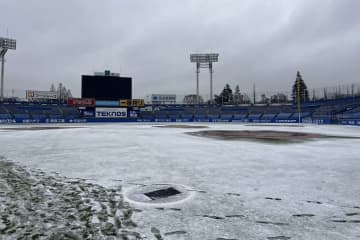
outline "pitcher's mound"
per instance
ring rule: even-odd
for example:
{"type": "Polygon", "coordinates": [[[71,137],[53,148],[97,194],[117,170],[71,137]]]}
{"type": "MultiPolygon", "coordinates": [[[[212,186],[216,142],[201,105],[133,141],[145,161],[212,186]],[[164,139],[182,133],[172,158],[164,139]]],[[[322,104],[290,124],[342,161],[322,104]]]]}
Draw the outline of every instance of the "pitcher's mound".
{"type": "Polygon", "coordinates": [[[321,138],[333,138],[336,136],[331,136],[314,133],[297,132],[277,131],[257,131],[237,130],[231,131],[233,130],[203,130],[205,131],[192,132],[186,133],[195,136],[207,137],[212,138],[226,140],[240,140],[244,139],[265,140],[291,141],[302,140],[307,140],[321,138]]]}
{"type": "Polygon", "coordinates": [[[176,124],[178,125],[157,125],[152,127],[165,128],[175,128],[190,129],[208,128],[207,126],[193,125],[182,125],[176,124]]]}

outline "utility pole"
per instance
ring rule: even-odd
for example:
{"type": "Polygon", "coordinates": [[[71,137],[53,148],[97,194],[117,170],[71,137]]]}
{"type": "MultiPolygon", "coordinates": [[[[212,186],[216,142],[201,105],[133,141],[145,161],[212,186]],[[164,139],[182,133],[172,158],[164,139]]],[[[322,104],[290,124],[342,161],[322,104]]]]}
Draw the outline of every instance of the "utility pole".
{"type": "Polygon", "coordinates": [[[253,84],[253,103],[255,106],[256,102],[256,93],[255,84],[253,84]]]}

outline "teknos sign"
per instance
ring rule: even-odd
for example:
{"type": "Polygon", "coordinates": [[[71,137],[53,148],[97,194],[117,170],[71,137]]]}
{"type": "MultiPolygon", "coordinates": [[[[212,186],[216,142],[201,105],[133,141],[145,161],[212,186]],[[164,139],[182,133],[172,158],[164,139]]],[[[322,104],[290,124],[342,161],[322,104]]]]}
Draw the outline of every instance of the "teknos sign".
{"type": "Polygon", "coordinates": [[[96,118],[126,118],[127,116],[127,108],[96,108],[95,115],[96,118]]]}

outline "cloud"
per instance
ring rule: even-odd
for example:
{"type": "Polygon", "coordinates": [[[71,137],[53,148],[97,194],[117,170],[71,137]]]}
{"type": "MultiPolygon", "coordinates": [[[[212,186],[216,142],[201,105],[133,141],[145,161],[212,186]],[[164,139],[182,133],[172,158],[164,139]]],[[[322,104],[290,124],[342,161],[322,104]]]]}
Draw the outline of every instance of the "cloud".
{"type": "MultiPolygon", "coordinates": [[[[232,86],[239,84],[241,89],[249,92],[254,82],[258,89],[272,91],[289,90],[295,78],[296,71],[301,70],[307,85],[311,88],[358,82],[356,64],[360,49],[360,18],[357,12],[360,7],[360,2],[355,0],[299,1],[268,1],[264,0],[252,1],[239,1],[231,0],[218,1],[192,0],[176,1],[145,0],[121,1],[55,1],[35,0],[31,1],[3,0],[0,4],[0,35],[6,35],[7,27],[11,36],[18,40],[18,50],[7,53],[6,76],[5,88],[18,90],[33,89],[47,90],[52,83],[63,82],[76,95],[80,95],[80,75],[108,69],[133,77],[135,84],[135,96],[140,97],[153,93],[171,93],[186,94],[195,92],[195,65],[189,62],[189,54],[193,52],[218,52],[220,61],[214,65],[214,87],[215,93],[219,92],[227,82],[232,86]]],[[[201,75],[201,93],[208,94],[209,83],[207,70],[203,69],[201,75]]]]}

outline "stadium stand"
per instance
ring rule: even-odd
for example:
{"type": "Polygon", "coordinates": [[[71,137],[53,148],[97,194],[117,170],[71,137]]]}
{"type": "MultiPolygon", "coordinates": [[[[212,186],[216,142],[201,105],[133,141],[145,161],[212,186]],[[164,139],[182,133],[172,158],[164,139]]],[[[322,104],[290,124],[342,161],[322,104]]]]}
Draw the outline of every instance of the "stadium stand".
{"type": "MultiPolygon", "coordinates": [[[[67,119],[76,118],[81,118],[82,116],[81,117],[80,113],[76,107],[71,107],[63,105],[64,106],[59,106],[59,114],[55,114],[56,117],[67,118],[67,119]]],[[[55,110],[54,112],[56,112],[55,110]]]]}
{"type": "MultiPolygon", "coordinates": [[[[229,105],[223,106],[203,104],[198,106],[186,105],[161,105],[153,106],[149,105],[139,111],[137,118],[131,117],[132,121],[156,121],[160,122],[179,121],[229,121],[252,122],[297,122],[299,117],[297,110],[297,106],[289,104],[281,105],[277,104],[271,105],[247,105],[233,106],[229,105]]],[[[59,104],[48,104],[21,102],[2,102],[0,105],[0,122],[8,122],[5,120],[15,120],[13,122],[27,122],[27,120],[34,120],[34,122],[58,122],[53,120],[62,120],[59,122],[76,122],[75,119],[82,119],[86,121],[96,122],[101,120],[95,118],[94,113],[94,109],[81,110],[76,107],[59,104]]],[[[352,98],[333,100],[323,100],[303,103],[301,109],[301,119],[306,120],[306,122],[344,124],[353,124],[360,125],[360,97],[352,97],[352,98]]]]}
{"type": "Polygon", "coordinates": [[[294,113],[288,112],[280,112],[276,117],[276,119],[290,119],[290,118],[293,114],[294,113]]]}
{"type": "Polygon", "coordinates": [[[200,108],[198,107],[194,109],[194,118],[197,120],[203,120],[208,119],[208,113],[207,115],[208,109],[204,108],[200,108]]]}
{"type": "Polygon", "coordinates": [[[139,116],[140,119],[145,120],[152,121],[154,119],[154,115],[152,111],[140,111],[139,116]]]}
{"type": "Polygon", "coordinates": [[[171,119],[175,119],[180,118],[181,112],[182,111],[170,111],[169,114],[169,118],[171,119]]]}
{"type": "Polygon", "coordinates": [[[233,120],[243,120],[247,119],[248,113],[235,113],[233,116],[233,120]]]}
{"type": "Polygon", "coordinates": [[[4,106],[0,106],[0,119],[10,119],[12,118],[11,113],[10,115],[8,111],[4,106]]]}
{"type": "Polygon", "coordinates": [[[356,107],[347,109],[341,114],[339,116],[340,119],[360,119],[360,106],[358,107],[356,107]]]}
{"type": "Polygon", "coordinates": [[[272,121],[274,118],[275,120],[275,118],[277,114],[275,113],[264,113],[262,116],[262,120],[267,120],[272,121]]]}

